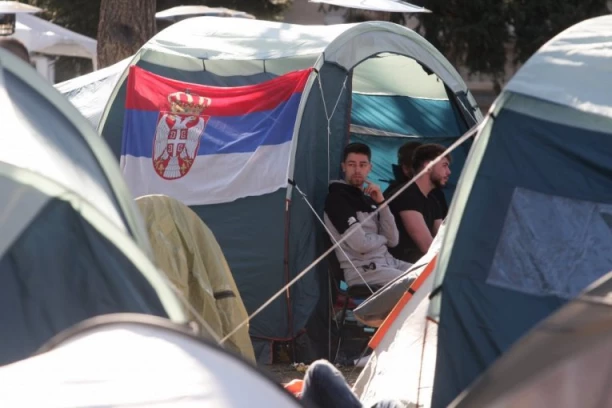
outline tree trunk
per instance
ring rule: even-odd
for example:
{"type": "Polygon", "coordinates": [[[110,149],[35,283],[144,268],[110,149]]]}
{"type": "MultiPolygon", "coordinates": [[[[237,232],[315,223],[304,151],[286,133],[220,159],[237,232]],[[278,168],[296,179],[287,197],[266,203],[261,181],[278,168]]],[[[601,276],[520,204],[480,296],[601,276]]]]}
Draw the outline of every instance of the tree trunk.
{"type": "Polygon", "coordinates": [[[98,68],[104,68],[132,55],[138,51],[140,47],[156,33],[155,13],[156,9],[156,0],[102,0],[100,6],[100,16],[98,26],[97,42],[98,68]]]}

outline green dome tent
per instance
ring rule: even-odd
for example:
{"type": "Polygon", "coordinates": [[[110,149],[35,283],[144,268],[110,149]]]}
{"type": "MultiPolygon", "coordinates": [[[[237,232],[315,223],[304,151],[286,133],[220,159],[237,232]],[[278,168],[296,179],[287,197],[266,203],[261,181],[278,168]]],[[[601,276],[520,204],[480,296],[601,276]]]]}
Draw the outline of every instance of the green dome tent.
{"type": "MultiPolygon", "coordinates": [[[[391,23],[379,22],[326,26],[304,26],[243,19],[200,17],[181,21],[160,32],[139,50],[130,63],[165,78],[202,85],[229,87],[258,84],[296,70],[314,68],[302,93],[291,145],[291,156],[285,186],[271,193],[242,197],[232,201],[205,205],[189,205],[213,231],[225,253],[248,311],[252,312],[314,260],[321,250],[323,229],[310,209],[308,203],[321,215],[328,181],[339,176],[341,150],[350,141],[364,141],[372,147],[374,168],[372,178],[384,188],[393,175],[392,169],[399,146],[409,140],[450,144],[481,120],[480,111],[460,76],[448,61],[425,39],[410,29],[391,23]],[[295,195],[295,186],[305,193],[310,203],[295,195]]],[[[291,340],[304,328],[318,300],[321,288],[318,274],[326,276],[326,265],[321,264],[317,273],[309,274],[267,308],[251,322],[251,334],[260,361],[271,361],[271,341],[291,340]]],[[[127,75],[126,70],[119,80],[97,127],[118,160],[122,154],[127,75]]],[[[468,143],[455,151],[449,198],[453,195],[453,185],[462,167],[469,148],[468,143]]],[[[166,191],[148,191],[147,194],[170,194],[166,191]]],[[[223,168],[214,170],[223,176],[223,168]]]]}
{"type": "Polygon", "coordinates": [[[76,109],[29,66],[4,50],[0,50],[0,105],[3,113],[0,156],[0,223],[2,230],[0,241],[0,305],[3,311],[0,324],[0,364],[10,363],[29,356],[54,335],[87,318],[110,313],[125,312],[150,314],[170,318],[179,324],[185,321],[181,306],[159,271],[151,263],[149,242],[133,200],[129,196],[118,168],[105,144],[76,109]]]}
{"type": "MultiPolygon", "coordinates": [[[[612,269],[612,95],[609,91],[610,61],[612,54],[612,17],[605,16],[584,21],[569,28],[546,43],[521,67],[497,99],[477,135],[459,184],[440,253],[430,318],[439,319],[437,359],[432,407],[446,407],[496,360],[533,327],[612,269]]],[[[513,406],[513,402],[465,398],[466,406],[513,406]]],[[[551,399],[542,399],[537,406],[559,406],[551,399]]],[[[507,370],[507,377],[526,378],[516,371],[507,370]]],[[[559,316],[566,316],[577,307],[578,303],[559,316]]]]}

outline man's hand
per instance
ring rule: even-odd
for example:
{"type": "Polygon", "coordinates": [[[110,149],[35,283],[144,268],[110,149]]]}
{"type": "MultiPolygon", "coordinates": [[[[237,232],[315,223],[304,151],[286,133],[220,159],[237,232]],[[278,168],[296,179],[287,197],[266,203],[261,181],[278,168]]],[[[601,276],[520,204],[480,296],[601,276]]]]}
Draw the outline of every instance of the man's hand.
{"type": "Polygon", "coordinates": [[[384,201],[384,197],[379,186],[373,183],[370,180],[366,180],[364,191],[364,193],[368,195],[378,204],[382,203],[384,201]]]}

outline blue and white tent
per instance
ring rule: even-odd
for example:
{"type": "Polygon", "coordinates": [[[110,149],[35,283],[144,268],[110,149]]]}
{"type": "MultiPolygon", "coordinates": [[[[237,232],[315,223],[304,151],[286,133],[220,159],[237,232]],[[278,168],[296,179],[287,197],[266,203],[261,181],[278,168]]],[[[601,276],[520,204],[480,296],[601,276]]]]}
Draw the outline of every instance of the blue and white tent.
{"type": "MultiPolygon", "coordinates": [[[[390,23],[378,22],[328,26],[299,26],[259,20],[200,17],[181,21],[160,32],[140,49],[129,63],[166,78],[201,85],[230,87],[257,84],[297,70],[314,68],[303,91],[291,140],[291,158],[282,170],[287,181],[278,191],[264,194],[248,193],[232,201],[207,205],[189,204],[213,231],[225,253],[247,309],[252,312],[315,259],[321,250],[323,229],[307,204],[295,191],[298,186],[320,216],[329,180],[339,177],[341,150],[350,141],[364,141],[372,147],[374,167],[372,178],[384,187],[393,176],[391,165],[396,162],[397,148],[409,139],[450,144],[481,119],[480,111],[460,76],[448,61],[425,39],[410,29],[390,23]]],[[[318,273],[310,273],[253,320],[250,329],[259,361],[271,361],[271,341],[292,339],[304,328],[319,297],[318,273]]],[[[127,70],[119,80],[97,129],[110,146],[117,159],[121,156],[126,96],[127,70]]],[[[212,168],[219,176],[218,183],[240,191],[241,168],[212,168]]],[[[469,148],[467,144],[456,151],[453,163],[454,178],[459,174],[469,148]]],[[[317,269],[326,277],[326,264],[317,269]]],[[[235,143],[250,135],[236,135],[235,143]]],[[[262,169],[262,177],[270,176],[262,169]]],[[[450,198],[454,189],[447,190],[450,198]]]]}
{"type": "Polygon", "coordinates": [[[512,79],[492,107],[472,147],[451,208],[445,237],[440,254],[430,317],[439,319],[437,360],[432,407],[445,407],[518,339],[536,324],[612,269],[612,100],[609,84],[612,53],[612,16],[606,16],[581,22],[556,36],[531,57],[512,79]]]}

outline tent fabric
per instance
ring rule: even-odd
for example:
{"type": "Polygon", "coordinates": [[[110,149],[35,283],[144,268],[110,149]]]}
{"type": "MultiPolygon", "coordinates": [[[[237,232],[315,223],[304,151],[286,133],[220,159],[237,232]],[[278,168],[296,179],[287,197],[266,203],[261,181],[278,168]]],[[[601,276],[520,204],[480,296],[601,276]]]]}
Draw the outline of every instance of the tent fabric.
{"type": "Polygon", "coordinates": [[[2,268],[0,302],[6,311],[0,320],[0,331],[13,334],[0,339],[0,364],[5,364],[28,356],[53,335],[85,318],[113,312],[133,312],[164,316],[182,324],[186,319],[179,301],[149,258],[150,246],[140,217],[122,182],[117,165],[110,160],[107,148],[72,106],[26,63],[6,51],[0,50],[0,106],[6,115],[0,135],[3,147],[0,157],[0,193],[2,236],[0,243],[0,264],[2,268]]]}
{"type": "MultiPolygon", "coordinates": [[[[549,95],[563,93],[578,74],[574,73],[566,78],[544,83],[548,87],[544,90],[534,84],[532,94],[518,93],[511,87],[502,92],[476,138],[464,169],[451,207],[447,234],[441,250],[435,286],[441,289],[431,302],[430,317],[439,320],[439,343],[433,401],[433,407],[446,406],[531,328],[612,268],[608,245],[610,230],[610,205],[612,201],[612,167],[608,159],[612,153],[610,116],[601,116],[607,108],[596,112],[550,100],[549,95]]],[[[559,61],[550,57],[551,45],[547,44],[524,65],[528,73],[531,60],[539,62],[542,72],[555,74],[559,61]]],[[[559,41],[568,56],[598,45],[599,37],[594,32],[583,36],[579,44],[559,41]]],[[[593,95],[584,103],[612,107],[612,96],[601,99],[600,84],[585,82],[582,95],[593,95]]],[[[608,30],[599,24],[581,23],[604,35],[608,30]]],[[[561,38],[574,36],[576,28],[570,28],[561,38]]],[[[579,76],[590,76],[588,67],[579,76]]]]}
{"type": "Polygon", "coordinates": [[[586,20],[569,28],[556,36],[538,50],[513,77],[506,87],[509,92],[530,96],[577,109],[584,112],[610,117],[612,113],[609,102],[610,98],[609,92],[602,84],[607,83],[609,76],[609,61],[612,56],[612,51],[609,45],[612,40],[612,17],[608,15],[586,20]]]}
{"type": "Polygon", "coordinates": [[[55,88],[70,101],[91,124],[95,129],[100,121],[103,109],[110,97],[120,77],[129,64],[131,56],[123,60],[103,69],[56,84],[55,88]]]}
{"type": "Polygon", "coordinates": [[[609,359],[611,344],[610,294],[612,290],[612,274],[607,274],[576,298],[539,324],[519,341],[497,361],[467,390],[460,395],[450,406],[455,408],[478,406],[496,407],[525,406],[585,407],[590,408],[605,406],[611,397],[608,380],[611,367],[609,359]]]}
{"type": "MultiPolygon", "coordinates": [[[[612,171],[606,158],[612,151],[608,134],[562,125],[502,108],[491,127],[477,136],[473,152],[486,145],[486,153],[478,164],[470,158],[463,175],[470,174],[471,166],[479,165],[466,203],[456,197],[451,213],[449,231],[459,225],[450,250],[443,246],[440,269],[445,272],[440,311],[440,345],[436,378],[440,400],[433,406],[445,406],[515,341],[540,320],[551,313],[567,300],[612,268],[606,242],[610,227],[607,221],[609,211],[612,171]],[[572,245],[579,242],[583,251],[574,251],[572,245]],[[479,356],[467,359],[458,356],[479,356]]],[[[465,188],[465,179],[460,181],[458,192],[465,188]]]]}
{"type": "MultiPolygon", "coordinates": [[[[188,300],[194,311],[187,310],[191,321],[198,322],[195,312],[204,320],[219,339],[223,338],[248,318],[243,302],[223,253],[213,233],[191,209],[173,198],[161,195],[150,195],[137,198],[136,202],[144,217],[154,254],[156,265],[165,272],[172,284],[180,290],[188,300]]],[[[254,354],[248,331],[247,324],[223,343],[226,348],[240,355],[247,360],[255,362],[254,354]]]]}
{"type": "Polygon", "coordinates": [[[358,64],[353,70],[353,92],[357,94],[396,96],[405,96],[413,98],[434,99],[449,99],[446,91],[444,82],[437,75],[430,71],[425,69],[424,65],[420,63],[415,59],[400,55],[389,53],[381,53],[358,64]],[[398,80],[397,72],[405,73],[409,72],[410,80],[398,80]]]}
{"type": "Polygon", "coordinates": [[[97,58],[97,42],[96,40],[69,30],[30,14],[24,13],[18,13],[16,18],[15,37],[21,41],[31,53],[37,53],[49,55],[79,57],[93,60],[95,69],[97,58]]]}
{"type": "Polygon", "coordinates": [[[48,201],[0,258],[0,267],[2,271],[0,304],[6,311],[0,320],[1,331],[12,334],[1,338],[0,365],[20,360],[29,356],[57,333],[89,317],[120,312],[146,313],[163,317],[169,317],[154,289],[137,266],[116,246],[79,215],[78,211],[69,202],[56,198],[48,201]]]}
{"type": "MultiPolygon", "coordinates": [[[[7,115],[16,119],[5,123],[7,131],[3,132],[4,138],[19,133],[35,150],[36,156],[20,154],[16,158],[7,153],[2,156],[3,160],[21,167],[38,169],[40,175],[47,176],[47,170],[42,164],[47,164],[50,171],[64,183],[78,182],[79,188],[85,188],[89,195],[92,191],[106,191],[110,198],[99,197],[101,202],[90,202],[113,220],[118,217],[112,214],[117,212],[125,225],[126,230],[147,255],[151,254],[150,247],[141,218],[126,187],[116,161],[112,157],[107,144],[101,139],[76,110],[73,105],[69,103],[29,66],[19,61],[10,53],[0,50],[2,67],[0,78],[0,105],[7,115]],[[61,163],[71,167],[62,172],[61,163]],[[116,209],[103,206],[110,202],[116,209]],[[78,175],[69,174],[75,171],[78,175]]],[[[5,151],[19,153],[14,146],[19,139],[12,138],[10,143],[6,143],[5,151]]]]}
{"type": "Polygon", "coordinates": [[[446,224],[444,222],[427,253],[407,272],[418,276],[407,288],[401,278],[386,285],[358,306],[354,311],[356,318],[368,325],[372,323],[379,328],[369,343],[372,353],[353,388],[365,406],[371,406],[377,401],[388,399],[401,400],[407,407],[430,407],[436,362],[438,327],[436,323],[427,318],[429,299],[435,280],[435,270],[438,254],[445,235],[446,224]]]}
{"type": "Polygon", "coordinates": [[[423,291],[424,295],[423,299],[415,297],[410,301],[415,303],[414,307],[406,306],[401,312],[378,347],[373,351],[366,365],[355,383],[353,390],[365,406],[372,406],[378,401],[385,399],[391,399],[403,402],[406,407],[430,407],[436,359],[437,337],[438,328],[436,324],[426,319],[428,305],[427,292],[433,285],[433,276],[419,292],[423,291]]]}
{"type": "MultiPolygon", "coordinates": [[[[422,257],[409,269],[401,276],[387,284],[357,306],[353,311],[355,318],[368,326],[375,327],[379,327],[384,321],[392,310],[400,300],[405,292],[411,287],[415,279],[419,277],[432,261],[437,257],[445,234],[446,224],[443,222],[438,232],[434,238],[427,253],[422,257]]],[[[427,287],[426,292],[430,292],[433,284],[435,273],[431,272],[431,279],[428,279],[427,285],[423,284],[423,287],[427,287]]]]}
{"type": "Polygon", "coordinates": [[[439,138],[458,137],[463,133],[453,110],[451,103],[448,99],[429,99],[395,96],[374,96],[358,94],[354,94],[352,100],[353,104],[351,123],[358,126],[368,126],[382,130],[410,135],[422,138],[439,138]]]}
{"type": "Polygon", "coordinates": [[[404,286],[401,292],[401,281],[392,282],[381,289],[355,309],[355,315],[359,320],[376,323],[380,319],[384,319],[369,345],[373,350],[353,389],[365,406],[371,406],[377,401],[385,399],[399,400],[409,407],[430,407],[435,373],[438,325],[427,318],[429,299],[435,280],[436,258],[445,234],[444,223],[428,251],[410,270],[417,278],[408,289],[404,286]]]}
{"type": "MultiPolygon", "coordinates": [[[[234,24],[226,18],[201,17],[181,21],[162,31],[141,48],[130,63],[157,75],[194,84],[230,87],[258,84],[295,70],[315,68],[305,87],[296,118],[296,125],[287,179],[291,181],[287,187],[270,194],[241,198],[227,203],[191,206],[215,234],[225,254],[248,312],[254,311],[313,261],[322,252],[322,228],[310,206],[321,216],[329,180],[339,177],[343,148],[353,136],[349,133],[355,84],[370,93],[364,95],[388,98],[409,97],[447,100],[446,108],[434,112],[444,112],[452,119],[432,119],[432,123],[453,123],[453,130],[443,129],[440,141],[449,144],[478,121],[480,113],[464,82],[448,61],[423,38],[409,29],[389,23],[367,23],[337,26],[301,26],[262,21],[241,19],[234,24]],[[387,77],[364,81],[371,70],[367,65],[360,78],[360,64],[374,57],[378,68],[388,64],[386,72],[396,65],[403,69],[402,85],[394,91],[387,77]],[[412,85],[412,73],[423,80],[423,86],[412,85]],[[297,195],[294,186],[298,186],[308,201],[297,195]],[[356,51],[359,45],[372,43],[372,47],[356,51]],[[391,57],[392,52],[401,53],[401,58],[391,57]]],[[[271,363],[271,342],[293,340],[304,328],[319,298],[319,276],[325,275],[325,265],[321,264],[252,320],[250,331],[258,361],[271,363]]],[[[119,159],[123,135],[127,76],[124,71],[105,109],[97,129],[119,159]]],[[[394,162],[399,141],[378,137],[386,164],[394,162]]],[[[361,126],[372,128],[371,115],[361,126]]],[[[464,162],[457,160],[458,171],[464,162]]]]}
{"type": "MultiPolygon", "coordinates": [[[[403,55],[415,58],[437,74],[453,92],[465,91],[466,87],[457,71],[435,48],[415,32],[405,27],[385,22],[371,22],[325,26],[295,25],[266,21],[242,19],[233,24],[226,18],[216,17],[198,17],[179,22],[159,33],[143,46],[140,52],[143,59],[148,60],[148,53],[157,51],[164,54],[188,55],[196,59],[234,61],[234,66],[248,66],[259,61],[286,59],[302,56],[309,56],[316,59],[325,52],[324,60],[338,65],[348,70],[370,57],[383,52],[403,55]],[[176,42],[176,38],[181,38],[180,44],[176,42]],[[297,48],[296,41],[301,45],[297,48]]],[[[243,76],[251,72],[242,72],[243,76]]]]}
{"type": "Polygon", "coordinates": [[[13,73],[7,71],[4,75],[4,96],[0,101],[0,106],[7,116],[15,116],[11,131],[20,138],[6,145],[0,152],[0,161],[16,166],[22,167],[51,179],[81,194],[83,198],[102,213],[120,229],[126,229],[121,215],[121,211],[113,197],[112,188],[86,142],[75,130],[73,124],[63,116],[53,113],[53,103],[44,99],[35,104],[36,99],[40,98],[37,91],[13,73]]]}
{"type": "MultiPolygon", "coordinates": [[[[328,46],[339,41],[343,44],[363,43],[358,35],[368,32],[376,37],[373,41],[377,50],[390,50],[376,53],[376,58],[367,59],[367,56],[352,62],[355,66],[354,75],[355,89],[358,93],[372,91],[432,98],[444,98],[443,82],[455,93],[467,92],[470,109],[474,109],[478,120],[482,119],[476,103],[459,75],[438,51],[417,34],[406,28],[387,23],[368,23],[325,26],[302,26],[254,20],[249,22],[242,19],[235,24],[228,24],[227,18],[217,17],[199,17],[182,21],[160,32],[139,51],[137,59],[152,64],[171,67],[180,71],[205,72],[232,77],[249,76],[261,73],[280,75],[290,71],[309,68],[315,65],[325,51],[326,56],[331,54],[328,46]],[[390,81],[394,76],[380,73],[409,72],[420,79],[412,81],[390,81]],[[400,53],[412,58],[391,53],[392,44],[408,42],[412,45],[400,53]],[[420,61],[425,66],[437,74],[426,77],[413,59],[420,61]],[[376,32],[392,31],[393,35],[386,41],[379,41],[376,32]]],[[[79,110],[85,110],[87,118],[102,116],[102,94],[98,95],[96,86],[90,89],[81,84],[82,90],[78,92],[79,98],[71,97],[79,110]],[[96,105],[96,113],[90,112],[96,105]]],[[[99,80],[93,73],[67,82],[66,85],[79,81],[95,83],[99,80]]],[[[167,74],[153,70],[158,74],[171,77],[167,74]]],[[[61,93],[68,93],[62,88],[61,93]]]]}
{"type": "Polygon", "coordinates": [[[0,379],[3,391],[0,395],[0,405],[15,407],[98,407],[102,406],[125,407],[189,407],[211,406],[223,408],[251,406],[272,407],[300,407],[301,403],[279,385],[261,373],[252,365],[212,343],[198,338],[163,319],[140,315],[112,315],[86,321],[63,334],[38,355],[0,369],[0,379]]]}

